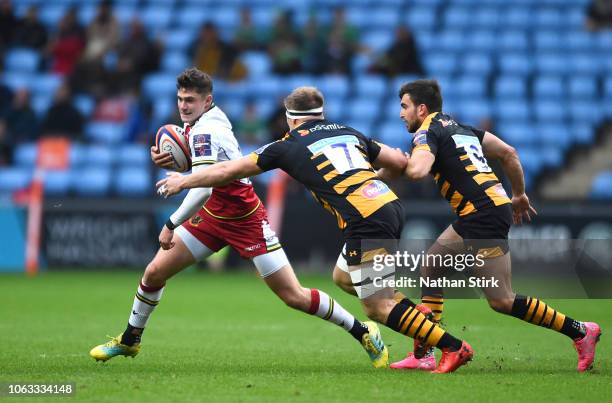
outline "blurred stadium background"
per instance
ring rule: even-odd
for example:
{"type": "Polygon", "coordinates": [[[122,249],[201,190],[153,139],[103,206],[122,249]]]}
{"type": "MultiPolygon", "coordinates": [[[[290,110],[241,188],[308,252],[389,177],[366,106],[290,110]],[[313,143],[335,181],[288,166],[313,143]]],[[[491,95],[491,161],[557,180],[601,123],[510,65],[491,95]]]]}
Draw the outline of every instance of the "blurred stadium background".
{"type": "MultiPolygon", "coordinates": [[[[420,77],[436,78],[442,85],[445,111],[462,121],[493,131],[518,149],[525,171],[528,191],[541,213],[532,226],[516,229],[513,236],[540,238],[612,238],[612,16],[610,0],[230,0],[124,0],[112,2],[89,0],[4,0],[0,2],[0,221],[0,271],[23,271],[25,267],[143,267],[154,254],[158,230],[179,202],[156,198],[153,184],[164,172],[151,166],[148,149],[159,125],[178,122],[175,103],[175,75],[192,64],[214,75],[215,102],[228,114],[244,153],[283,135],[285,127],[281,98],[297,85],[315,85],[325,93],[327,118],[344,122],[389,145],[408,149],[410,140],[400,120],[397,92],[401,83],[420,77]]],[[[255,179],[258,193],[267,203],[291,259],[327,271],[339,250],[339,234],[332,219],[317,208],[306,191],[276,172],[255,179]]],[[[406,236],[433,238],[453,217],[431,182],[395,186],[407,206],[406,236]]],[[[240,261],[232,254],[223,266],[235,267],[240,261]]]]}

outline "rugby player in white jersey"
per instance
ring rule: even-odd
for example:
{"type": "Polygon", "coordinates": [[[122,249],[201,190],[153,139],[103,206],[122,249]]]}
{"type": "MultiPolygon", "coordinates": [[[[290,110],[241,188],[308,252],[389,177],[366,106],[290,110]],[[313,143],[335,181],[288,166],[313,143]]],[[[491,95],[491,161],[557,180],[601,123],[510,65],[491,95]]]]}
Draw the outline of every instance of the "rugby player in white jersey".
{"type": "MultiPolygon", "coordinates": [[[[178,209],[172,214],[159,235],[160,249],[146,268],[134,299],[126,330],[106,343],[94,347],[89,353],[94,359],[104,361],[119,355],[135,357],[139,352],[142,333],[152,312],[161,299],[167,280],[177,273],[199,260],[203,259],[229,244],[243,257],[252,260],[260,275],[272,291],[290,307],[314,315],[343,327],[364,347],[375,367],[388,367],[388,351],[382,340],[377,325],[373,322],[362,323],[324,292],[317,289],[304,288],[298,281],[275,233],[269,226],[266,211],[248,179],[239,179],[215,188],[199,188],[191,189],[178,209]]],[[[211,77],[194,67],[186,70],[177,77],[177,103],[191,151],[192,167],[193,172],[206,169],[217,162],[238,159],[242,156],[238,143],[233,134],[231,124],[225,114],[213,102],[211,77]]],[[[171,157],[153,148],[151,152],[153,161],[161,167],[171,167],[171,157]]]]}

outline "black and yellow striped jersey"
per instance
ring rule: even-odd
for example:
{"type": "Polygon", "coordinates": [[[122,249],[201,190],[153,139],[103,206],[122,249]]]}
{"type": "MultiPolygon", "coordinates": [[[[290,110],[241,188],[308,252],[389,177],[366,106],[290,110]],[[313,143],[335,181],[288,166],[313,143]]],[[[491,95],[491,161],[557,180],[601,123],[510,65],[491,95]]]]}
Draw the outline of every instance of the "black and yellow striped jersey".
{"type": "Polygon", "coordinates": [[[413,151],[418,150],[430,151],[436,158],[431,171],[443,197],[448,201],[455,212],[459,216],[464,216],[486,208],[511,203],[502,185],[490,167],[482,151],[482,142],[485,132],[467,125],[459,124],[449,116],[442,113],[435,112],[427,116],[421,126],[414,135],[413,144],[413,151]]]}
{"type": "Polygon", "coordinates": [[[264,171],[280,168],[307,187],[319,203],[336,217],[339,227],[344,230],[347,226],[359,222],[368,217],[388,203],[398,198],[385,183],[379,180],[371,164],[377,157],[380,151],[380,145],[352,128],[325,120],[308,121],[290,132],[282,139],[262,147],[251,154],[260,168],[264,171]]]}

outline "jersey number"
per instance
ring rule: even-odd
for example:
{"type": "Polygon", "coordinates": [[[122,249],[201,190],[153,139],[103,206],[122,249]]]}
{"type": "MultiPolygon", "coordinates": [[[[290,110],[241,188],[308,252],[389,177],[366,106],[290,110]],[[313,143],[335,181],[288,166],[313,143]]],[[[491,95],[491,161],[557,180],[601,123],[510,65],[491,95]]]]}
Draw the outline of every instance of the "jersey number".
{"type": "Polygon", "coordinates": [[[334,143],[324,149],[324,153],[338,172],[340,174],[353,169],[368,169],[369,167],[362,154],[358,150],[353,143],[334,143]]]}

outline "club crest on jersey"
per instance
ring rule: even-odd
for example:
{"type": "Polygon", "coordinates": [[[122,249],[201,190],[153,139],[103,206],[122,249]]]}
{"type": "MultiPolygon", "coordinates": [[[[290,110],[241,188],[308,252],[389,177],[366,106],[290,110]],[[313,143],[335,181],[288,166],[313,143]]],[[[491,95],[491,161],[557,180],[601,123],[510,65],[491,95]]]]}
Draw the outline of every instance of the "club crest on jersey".
{"type": "Polygon", "coordinates": [[[203,222],[203,218],[198,215],[195,216],[190,219],[190,223],[192,226],[196,226],[203,222]]]}
{"type": "Polygon", "coordinates": [[[378,180],[376,180],[371,183],[365,186],[362,190],[363,196],[369,199],[373,199],[377,197],[390,191],[389,187],[383,182],[378,180]]]}
{"type": "Polygon", "coordinates": [[[211,134],[197,134],[193,136],[193,140],[194,156],[197,157],[207,157],[212,155],[211,138],[211,134]]]}
{"type": "Polygon", "coordinates": [[[308,130],[298,130],[298,132],[302,137],[307,135],[311,132],[308,130]]]}

